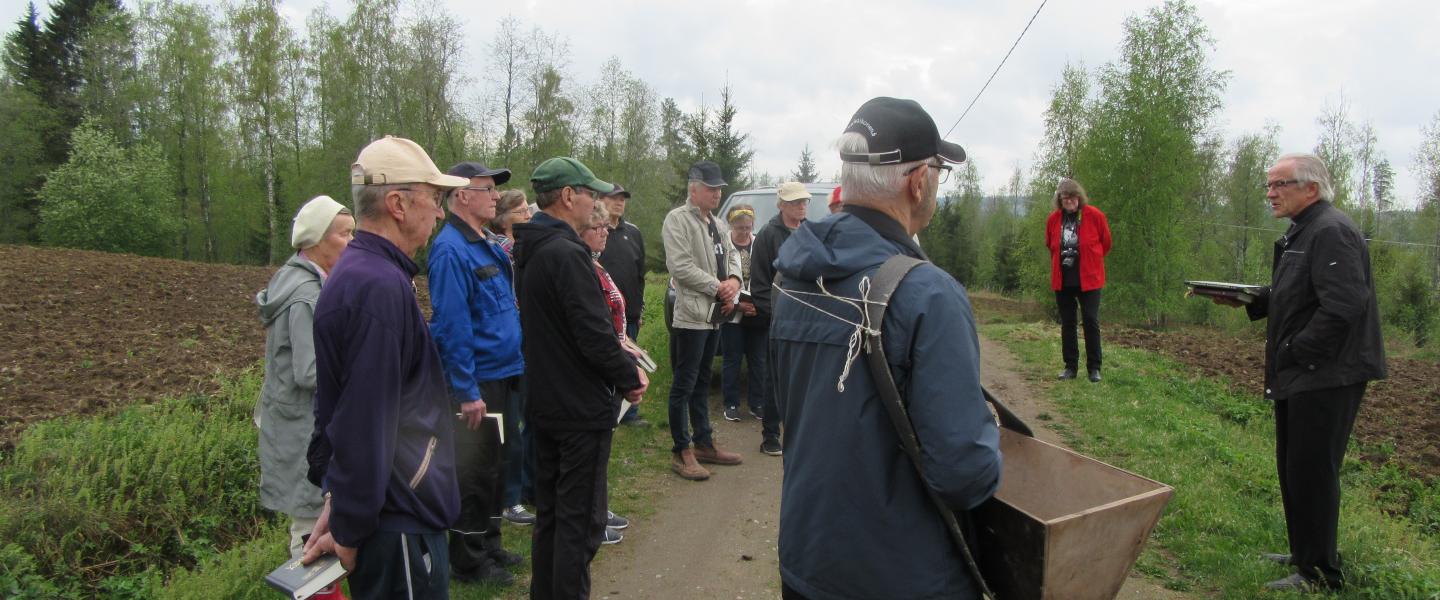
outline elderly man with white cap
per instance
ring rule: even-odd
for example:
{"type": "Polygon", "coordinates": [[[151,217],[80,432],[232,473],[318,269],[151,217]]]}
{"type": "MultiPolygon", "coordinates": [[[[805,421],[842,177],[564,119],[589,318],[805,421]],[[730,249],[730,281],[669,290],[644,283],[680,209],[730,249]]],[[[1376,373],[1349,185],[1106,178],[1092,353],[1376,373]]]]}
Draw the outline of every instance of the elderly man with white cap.
{"type": "Polygon", "coordinates": [[[448,598],[449,568],[446,529],[455,521],[460,507],[453,448],[455,417],[439,355],[417,300],[412,279],[420,270],[412,256],[425,245],[443,213],[440,202],[444,191],[471,184],[469,179],[442,174],[422,148],[410,140],[386,136],[363,149],[351,168],[352,195],[360,229],[331,273],[316,305],[314,330],[317,368],[315,430],[309,451],[310,479],[324,491],[327,503],[306,547],[305,563],[327,552],[335,552],[349,573],[350,591],[355,598],[448,598]]]}
{"type": "Polygon", "coordinates": [[[306,480],[306,448],[313,426],[313,399],[315,391],[315,354],[312,333],[314,309],[325,279],[352,238],[355,221],[350,211],[330,197],[321,195],[305,203],[293,220],[292,247],[298,250],[271,278],[268,285],[256,295],[260,318],[266,329],[265,375],[254,416],[259,427],[260,499],[264,507],[290,516],[290,553],[293,559],[300,556],[303,535],[311,531],[324,503],[319,489],[306,480]]]}

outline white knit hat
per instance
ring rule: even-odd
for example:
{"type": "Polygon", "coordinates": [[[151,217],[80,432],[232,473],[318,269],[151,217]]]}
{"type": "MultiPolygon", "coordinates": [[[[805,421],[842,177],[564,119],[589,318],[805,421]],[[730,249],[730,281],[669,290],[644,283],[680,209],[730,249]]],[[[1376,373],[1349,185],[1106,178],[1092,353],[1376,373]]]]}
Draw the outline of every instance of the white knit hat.
{"type": "Polygon", "coordinates": [[[324,237],[336,215],[346,208],[343,205],[326,195],[321,195],[313,198],[304,204],[294,218],[291,241],[292,247],[296,249],[304,249],[318,244],[324,237]]]}

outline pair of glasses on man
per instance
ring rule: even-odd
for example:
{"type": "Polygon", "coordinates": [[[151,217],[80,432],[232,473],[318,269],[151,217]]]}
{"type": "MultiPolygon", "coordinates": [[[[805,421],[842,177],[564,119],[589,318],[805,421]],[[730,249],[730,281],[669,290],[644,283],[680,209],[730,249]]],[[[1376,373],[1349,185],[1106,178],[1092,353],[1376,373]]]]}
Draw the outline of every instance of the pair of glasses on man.
{"type": "Polygon", "coordinates": [[[1287,179],[1283,180],[1279,180],[1268,182],[1262,185],[1262,188],[1268,191],[1278,190],[1291,185],[1295,185],[1301,183],[1301,181],[1297,179],[1287,179]]]}
{"type": "Polygon", "coordinates": [[[936,169],[940,171],[938,183],[943,184],[947,182],[950,174],[953,169],[951,165],[943,164],[938,164],[927,163],[915,166],[905,172],[904,176],[908,176],[915,171],[923,167],[928,167],[936,169]]]}

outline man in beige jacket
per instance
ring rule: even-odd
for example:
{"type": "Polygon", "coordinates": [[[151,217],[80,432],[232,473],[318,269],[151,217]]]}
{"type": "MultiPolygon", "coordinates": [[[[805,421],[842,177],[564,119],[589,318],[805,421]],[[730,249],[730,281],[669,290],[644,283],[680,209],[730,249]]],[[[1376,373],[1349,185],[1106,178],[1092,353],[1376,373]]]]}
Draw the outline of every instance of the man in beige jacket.
{"type": "Polygon", "coordinates": [[[710,473],[698,463],[735,465],[742,463],[740,455],[718,449],[714,442],[708,412],[708,390],[718,338],[718,324],[733,315],[741,284],[741,265],[725,224],[710,213],[720,204],[722,186],[726,185],[718,165],[711,161],[699,161],[690,167],[687,202],[667,213],[662,229],[667,266],[676,290],[670,345],[673,379],[669,397],[669,423],[673,440],[672,470],[684,479],[696,481],[708,479],[710,473]]]}

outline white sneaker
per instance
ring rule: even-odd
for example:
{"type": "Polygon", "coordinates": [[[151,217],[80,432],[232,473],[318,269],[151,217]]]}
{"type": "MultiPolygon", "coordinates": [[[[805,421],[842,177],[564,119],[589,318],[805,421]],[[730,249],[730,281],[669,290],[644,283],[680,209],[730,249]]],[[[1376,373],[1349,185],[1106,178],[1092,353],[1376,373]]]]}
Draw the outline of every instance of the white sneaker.
{"type": "Polygon", "coordinates": [[[503,519],[513,524],[525,526],[532,525],[536,522],[536,516],[528,510],[522,505],[518,505],[504,509],[501,515],[503,519]]]}
{"type": "Polygon", "coordinates": [[[601,545],[611,545],[616,544],[623,540],[623,535],[619,530],[610,527],[606,527],[605,532],[601,541],[601,545]]]}

